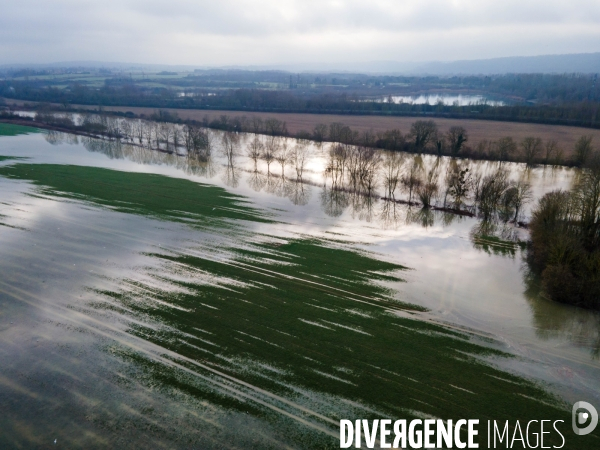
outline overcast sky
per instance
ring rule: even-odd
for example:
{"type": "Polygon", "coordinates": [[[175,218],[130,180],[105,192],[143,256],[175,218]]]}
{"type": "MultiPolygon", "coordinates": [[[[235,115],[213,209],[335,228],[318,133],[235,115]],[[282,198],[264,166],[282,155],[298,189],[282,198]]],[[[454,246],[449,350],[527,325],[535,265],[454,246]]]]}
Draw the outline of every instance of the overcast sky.
{"type": "Polygon", "coordinates": [[[75,61],[105,61],[168,64],[211,65],[263,65],[378,61],[440,61],[548,54],[600,52],[600,0],[259,0],[101,0],[93,2],[86,0],[0,0],[0,64],[75,61]]]}

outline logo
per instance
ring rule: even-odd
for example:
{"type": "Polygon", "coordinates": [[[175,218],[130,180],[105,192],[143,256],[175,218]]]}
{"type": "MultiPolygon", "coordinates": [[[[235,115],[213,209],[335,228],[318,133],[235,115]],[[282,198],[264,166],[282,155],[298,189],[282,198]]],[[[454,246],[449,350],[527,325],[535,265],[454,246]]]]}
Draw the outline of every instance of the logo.
{"type": "Polygon", "coordinates": [[[579,401],[573,405],[572,414],[572,424],[573,430],[576,435],[583,436],[589,434],[594,431],[598,423],[598,411],[590,404],[583,401],[579,401]],[[586,424],[588,425],[583,428],[579,428],[586,424]]]}

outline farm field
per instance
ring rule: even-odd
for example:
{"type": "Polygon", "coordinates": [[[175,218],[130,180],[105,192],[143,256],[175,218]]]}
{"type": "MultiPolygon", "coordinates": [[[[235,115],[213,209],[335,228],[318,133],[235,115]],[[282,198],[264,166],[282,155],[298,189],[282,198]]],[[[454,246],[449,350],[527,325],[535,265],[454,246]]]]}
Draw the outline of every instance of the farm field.
{"type": "MultiPolygon", "coordinates": [[[[514,243],[477,234],[478,219],[417,210],[339,191],[319,182],[326,148],[312,147],[306,171],[314,182],[301,184],[257,168],[241,152],[230,165],[217,149],[207,162],[113,142],[52,133],[14,134],[0,137],[0,245],[0,299],[0,379],[0,405],[12,405],[0,419],[0,446],[40,446],[55,439],[73,447],[134,446],[221,448],[223,442],[246,448],[338,448],[339,420],[347,417],[466,418],[516,420],[547,418],[564,420],[567,442],[577,439],[578,448],[597,448],[598,434],[574,438],[570,430],[570,402],[582,395],[595,399],[598,394],[598,314],[545,301],[521,270],[522,249],[514,243]],[[34,407],[23,400],[36,397],[34,407]]],[[[553,172],[537,169],[528,172],[536,195],[569,182],[574,171],[560,168],[553,172]]],[[[560,435],[547,435],[546,444],[560,446],[560,435]]],[[[526,173],[519,164],[512,164],[515,177],[526,173]]]]}

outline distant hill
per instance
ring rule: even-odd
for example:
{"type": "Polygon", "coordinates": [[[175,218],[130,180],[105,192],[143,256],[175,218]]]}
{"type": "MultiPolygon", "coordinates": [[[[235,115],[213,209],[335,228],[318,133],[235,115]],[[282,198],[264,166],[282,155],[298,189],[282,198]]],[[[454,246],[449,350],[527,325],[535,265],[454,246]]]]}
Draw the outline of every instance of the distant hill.
{"type": "Polygon", "coordinates": [[[524,57],[510,57],[476,60],[465,60],[449,62],[434,62],[422,64],[410,71],[414,73],[442,75],[459,74],[485,75],[513,73],[600,73],[600,53],[583,53],[581,54],[547,55],[524,57]]]}
{"type": "Polygon", "coordinates": [[[322,73],[341,72],[357,74],[450,75],[486,75],[514,73],[600,73],[600,52],[574,54],[506,57],[500,58],[469,60],[462,60],[445,62],[385,61],[351,62],[339,63],[308,63],[269,65],[247,65],[211,66],[148,64],[115,62],[83,61],[62,62],[42,64],[0,64],[0,69],[16,69],[85,68],[98,69],[103,68],[124,71],[138,71],[145,70],[153,72],[166,71],[192,71],[196,69],[209,70],[213,69],[261,71],[268,70],[294,72],[309,72],[322,73]]]}

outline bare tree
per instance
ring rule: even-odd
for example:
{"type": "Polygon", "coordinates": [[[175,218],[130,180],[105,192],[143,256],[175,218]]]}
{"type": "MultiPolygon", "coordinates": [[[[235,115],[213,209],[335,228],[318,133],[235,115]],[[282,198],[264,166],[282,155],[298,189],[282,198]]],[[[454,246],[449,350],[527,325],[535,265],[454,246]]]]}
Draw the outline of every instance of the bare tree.
{"type": "Polygon", "coordinates": [[[473,180],[468,165],[462,166],[458,164],[451,164],[448,168],[446,176],[446,193],[452,197],[454,208],[460,210],[462,205],[468,197],[473,187],[473,180]]]}
{"type": "Polygon", "coordinates": [[[345,144],[335,143],[330,146],[329,155],[329,161],[327,171],[330,172],[335,179],[343,180],[348,158],[350,151],[351,146],[345,144]]]}
{"type": "Polygon", "coordinates": [[[238,134],[234,132],[223,132],[222,143],[223,145],[222,150],[224,155],[227,159],[228,166],[233,166],[235,156],[238,154],[240,138],[238,134]]]}
{"type": "Polygon", "coordinates": [[[503,137],[496,143],[496,147],[498,152],[498,159],[501,161],[506,161],[510,160],[512,156],[517,151],[517,146],[512,137],[503,137]]]}
{"type": "Polygon", "coordinates": [[[558,145],[556,140],[548,140],[545,145],[545,157],[544,162],[546,165],[550,164],[554,161],[555,155],[559,154],[558,153],[558,145]]]}
{"type": "Polygon", "coordinates": [[[435,195],[436,195],[439,189],[438,179],[439,171],[439,163],[440,159],[436,159],[436,160],[432,167],[421,172],[423,176],[421,180],[416,187],[417,194],[424,208],[429,208],[435,195]]]}
{"type": "Polygon", "coordinates": [[[303,173],[305,164],[308,154],[308,146],[306,142],[300,141],[295,144],[292,154],[292,158],[296,172],[297,180],[302,180],[303,173]]]}
{"type": "Polygon", "coordinates": [[[593,136],[581,136],[576,143],[574,151],[575,162],[580,166],[584,166],[592,153],[593,150],[592,145],[593,136]]]}
{"type": "Polygon", "coordinates": [[[138,120],[134,122],[133,128],[135,137],[137,140],[139,145],[143,145],[144,137],[145,137],[146,129],[144,122],[142,120],[138,120]]]}
{"type": "Polygon", "coordinates": [[[180,128],[176,125],[172,125],[172,132],[171,137],[173,146],[173,150],[177,155],[178,151],[178,148],[183,144],[182,139],[182,134],[180,128]]]}
{"type": "Polygon", "coordinates": [[[262,159],[267,163],[268,173],[270,173],[270,164],[274,161],[280,145],[278,137],[273,135],[268,137],[266,141],[264,146],[264,150],[262,154],[262,159]]]}
{"type": "Polygon", "coordinates": [[[387,152],[383,160],[382,166],[384,185],[387,192],[387,197],[391,199],[395,198],[395,192],[398,185],[400,183],[402,166],[404,162],[403,154],[398,152],[387,152]]]}
{"type": "Polygon", "coordinates": [[[449,129],[447,134],[447,138],[450,146],[451,156],[455,157],[459,154],[464,145],[468,140],[468,136],[466,131],[463,127],[459,126],[454,126],[449,129]]]}
{"type": "Polygon", "coordinates": [[[266,133],[272,136],[287,136],[287,130],[286,123],[273,118],[270,118],[265,120],[264,124],[266,133]]]}
{"type": "Polygon", "coordinates": [[[409,204],[412,200],[412,195],[415,190],[419,186],[421,182],[420,173],[423,170],[422,165],[422,159],[417,155],[409,166],[404,172],[400,180],[402,185],[405,192],[408,192],[409,196],[409,204]]]}
{"type": "Polygon", "coordinates": [[[133,142],[133,137],[134,133],[133,128],[131,121],[127,120],[122,120],[120,126],[121,131],[122,135],[122,138],[127,142],[133,142]]]}
{"type": "MultiPolygon", "coordinates": [[[[173,131],[173,126],[169,123],[164,122],[159,124],[159,140],[165,144],[165,150],[170,153],[172,151],[171,146],[173,131]]],[[[160,148],[160,143],[157,139],[157,148],[161,149],[160,148]]]]}
{"type": "Polygon", "coordinates": [[[193,155],[203,161],[207,161],[210,156],[212,149],[211,135],[209,133],[198,126],[189,124],[183,127],[183,142],[188,154],[193,155]]]}
{"type": "Polygon", "coordinates": [[[530,201],[533,197],[531,186],[529,183],[522,181],[518,181],[514,186],[513,205],[515,212],[513,220],[516,222],[521,211],[523,206],[530,201]]]}
{"type": "Polygon", "coordinates": [[[539,154],[541,153],[543,144],[541,138],[527,137],[521,141],[521,145],[525,161],[528,166],[532,166],[535,162],[539,154]]]}
{"type": "Polygon", "coordinates": [[[255,134],[249,145],[247,149],[247,156],[254,161],[254,169],[257,170],[257,163],[259,158],[260,158],[264,148],[264,145],[260,138],[258,134],[255,134]]]}
{"type": "Polygon", "coordinates": [[[253,133],[256,134],[263,132],[264,128],[264,124],[261,118],[255,115],[252,119],[252,125],[253,133]]]}
{"type": "Polygon", "coordinates": [[[437,126],[434,121],[430,120],[425,121],[423,120],[418,120],[412,124],[409,135],[414,141],[414,145],[417,152],[422,152],[425,147],[431,142],[435,140],[438,131],[437,126]]]}
{"type": "Polygon", "coordinates": [[[384,142],[384,148],[390,150],[399,151],[404,149],[405,145],[405,139],[400,130],[396,129],[392,129],[394,130],[389,130],[385,132],[380,136],[380,140],[384,142]]]}
{"type": "Polygon", "coordinates": [[[280,164],[282,173],[281,174],[282,178],[285,178],[285,166],[289,163],[291,156],[288,140],[287,138],[283,138],[275,155],[275,160],[280,164]]]}
{"type": "Polygon", "coordinates": [[[318,142],[320,143],[324,141],[327,137],[327,126],[324,124],[317,124],[314,128],[312,135],[313,139],[318,142]]]}

